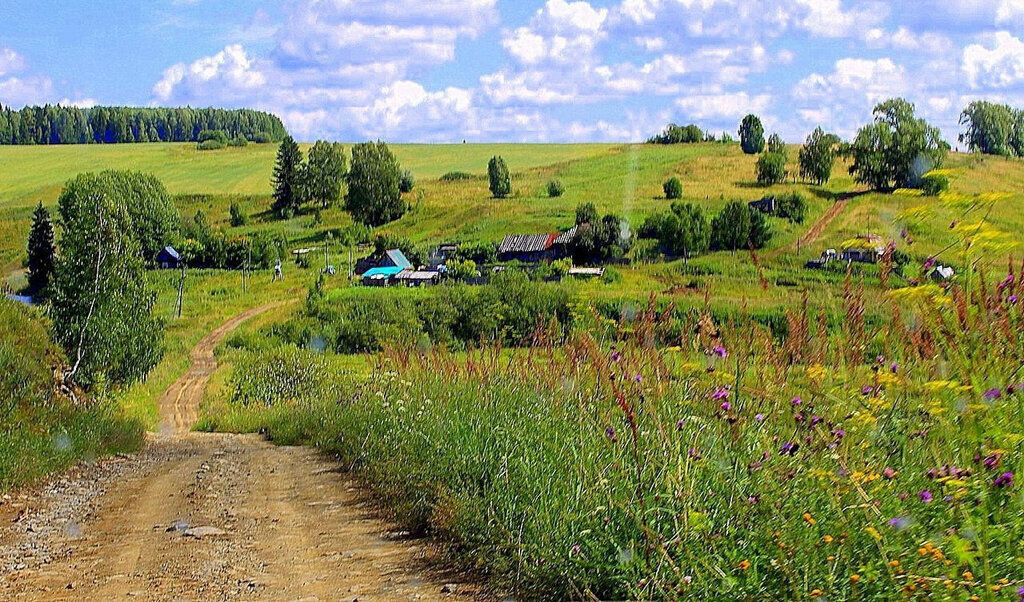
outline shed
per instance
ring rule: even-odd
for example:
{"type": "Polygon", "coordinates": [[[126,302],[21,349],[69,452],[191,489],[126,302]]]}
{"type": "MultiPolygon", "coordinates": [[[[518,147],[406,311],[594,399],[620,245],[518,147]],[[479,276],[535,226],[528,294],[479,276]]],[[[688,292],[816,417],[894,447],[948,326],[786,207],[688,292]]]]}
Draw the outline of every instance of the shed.
{"type": "Polygon", "coordinates": [[[533,263],[558,259],[566,257],[568,243],[575,234],[575,228],[564,233],[552,234],[523,234],[507,235],[499,246],[498,251],[498,261],[520,261],[533,263]]]}
{"type": "Polygon", "coordinates": [[[180,254],[171,246],[166,246],[157,254],[156,261],[157,266],[161,269],[174,269],[179,267],[182,263],[180,254]]]}
{"type": "Polygon", "coordinates": [[[755,201],[748,202],[749,207],[766,214],[773,215],[775,214],[777,209],[776,200],[775,196],[768,196],[755,201]]]}
{"type": "Polygon", "coordinates": [[[389,267],[381,267],[373,268],[363,273],[361,277],[363,285],[368,286],[372,286],[385,287],[390,285],[392,279],[403,270],[403,268],[391,266],[389,267]]]}
{"type": "Polygon", "coordinates": [[[885,253],[886,247],[881,237],[873,234],[865,234],[844,242],[842,249],[841,257],[844,261],[851,262],[877,263],[885,253]]]}
{"type": "Polygon", "coordinates": [[[375,275],[381,273],[373,271],[379,269],[391,269],[389,277],[405,269],[413,268],[411,263],[399,249],[390,249],[385,252],[383,256],[379,257],[372,257],[361,260],[357,263],[356,272],[365,278],[371,272],[375,275]]]}
{"type": "Polygon", "coordinates": [[[598,278],[603,276],[605,272],[605,268],[601,267],[574,267],[569,269],[568,274],[570,277],[579,278],[598,278]]]}
{"type": "Polygon", "coordinates": [[[440,272],[435,270],[425,270],[419,271],[407,269],[400,272],[393,277],[396,284],[414,287],[436,285],[440,280],[440,272]]]}

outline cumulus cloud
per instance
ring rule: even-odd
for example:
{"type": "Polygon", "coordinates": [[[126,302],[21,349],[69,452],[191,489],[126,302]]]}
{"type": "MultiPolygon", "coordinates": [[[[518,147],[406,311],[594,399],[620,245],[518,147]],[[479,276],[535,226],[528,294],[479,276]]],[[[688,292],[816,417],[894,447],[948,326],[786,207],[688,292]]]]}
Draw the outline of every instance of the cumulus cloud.
{"type": "Polygon", "coordinates": [[[1024,42],[1005,31],[986,36],[984,43],[968,45],[963,51],[962,68],[968,79],[970,86],[975,89],[984,88],[1004,89],[1021,87],[1024,83],[1024,42]]]}
{"type": "Polygon", "coordinates": [[[738,120],[750,112],[758,113],[767,109],[772,101],[772,96],[765,94],[751,96],[745,92],[689,96],[676,100],[676,106],[683,111],[687,119],[694,120],[710,120],[719,122],[728,119],[730,123],[734,120],[738,120]]]}
{"type": "Polygon", "coordinates": [[[171,100],[187,102],[194,102],[202,98],[210,88],[215,88],[230,98],[247,98],[249,94],[266,84],[267,78],[255,65],[241,45],[235,44],[226,47],[215,55],[198,59],[190,64],[178,63],[166,69],[161,79],[153,87],[152,92],[156,99],[163,102],[171,100]]]}

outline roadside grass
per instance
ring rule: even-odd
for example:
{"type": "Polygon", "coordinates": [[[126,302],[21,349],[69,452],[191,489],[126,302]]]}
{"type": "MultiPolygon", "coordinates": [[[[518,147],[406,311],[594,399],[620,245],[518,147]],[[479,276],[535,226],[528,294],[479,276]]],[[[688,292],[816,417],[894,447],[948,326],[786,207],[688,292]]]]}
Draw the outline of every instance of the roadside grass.
{"type": "Polygon", "coordinates": [[[96,458],[106,454],[133,451],[143,442],[143,427],[139,421],[125,412],[115,400],[107,396],[95,399],[83,395],[75,402],[55,390],[53,372],[66,364],[63,352],[51,342],[45,318],[36,310],[0,297],[0,492],[32,481],[47,474],[61,470],[79,460],[96,458]]]}
{"type": "Polygon", "coordinates": [[[266,432],[276,442],[315,444],[353,468],[406,528],[446,540],[456,561],[483,571],[516,595],[529,598],[890,599],[906,596],[1011,599],[1022,584],[1019,541],[1024,537],[1024,490],[1018,480],[1024,465],[1024,384],[1024,317],[1015,299],[1024,289],[1018,278],[942,290],[932,285],[903,289],[884,301],[891,319],[873,327],[862,322],[863,300],[857,287],[848,288],[839,330],[821,331],[817,311],[793,316],[791,336],[780,340],[750,320],[727,324],[696,315],[678,331],[688,333],[679,346],[657,349],[648,344],[666,324],[656,312],[641,311],[619,340],[601,342],[584,332],[515,352],[493,349],[455,355],[401,344],[381,355],[370,377],[333,366],[334,356],[299,350],[254,352],[240,358],[234,375],[221,383],[204,427],[266,432]],[[296,381],[295,374],[321,374],[321,378],[296,381]]]}

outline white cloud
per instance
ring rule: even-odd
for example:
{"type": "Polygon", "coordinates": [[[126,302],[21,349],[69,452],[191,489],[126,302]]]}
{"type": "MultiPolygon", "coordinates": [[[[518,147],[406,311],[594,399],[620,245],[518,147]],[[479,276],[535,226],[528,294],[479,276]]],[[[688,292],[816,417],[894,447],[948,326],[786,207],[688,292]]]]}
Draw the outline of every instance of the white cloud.
{"type": "Polygon", "coordinates": [[[891,48],[899,50],[916,51],[921,51],[932,54],[941,54],[948,53],[953,45],[952,40],[945,35],[928,32],[918,34],[905,27],[900,26],[895,32],[888,32],[880,28],[872,28],[865,33],[864,40],[872,48],[891,48]]]}
{"type": "Polygon", "coordinates": [[[215,55],[201,58],[188,65],[179,63],[166,69],[161,79],[153,86],[152,93],[160,101],[164,102],[172,100],[188,102],[201,99],[207,91],[213,88],[230,97],[244,97],[266,84],[267,78],[255,65],[241,45],[235,44],[226,47],[215,55]]]}
{"type": "Polygon", "coordinates": [[[745,92],[689,96],[676,100],[676,106],[683,111],[686,119],[691,120],[711,120],[738,119],[751,112],[758,113],[767,109],[772,101],[772,97],[766,94],[752,96],[745,92]]]}
{"type": "Polygon", "coordinates": [[[970,86],[974,89],[993,88],[997,89],[1014,88],[1024,84],[1024,42],[1004,30],[985,37],[985,44],[972,44],[963,49],[962,68],[968,79],[970,86]]]}
{"type": "Polygon", "coordinates": [[[12,49],[4,47],[0,49],[0,78],[10,74],[22,71],[25,67],[25,61],[23,57],[12,49]]]}

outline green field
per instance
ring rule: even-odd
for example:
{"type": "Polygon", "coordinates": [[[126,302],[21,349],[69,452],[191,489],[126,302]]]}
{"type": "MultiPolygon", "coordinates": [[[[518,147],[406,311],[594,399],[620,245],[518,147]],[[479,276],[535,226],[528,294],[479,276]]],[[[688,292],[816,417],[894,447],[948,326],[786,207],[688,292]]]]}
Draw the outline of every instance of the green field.
{"type": "MultiPolygon", "coordinates": [[[[802,226],[772,219],[775,237],[754,266],[749,253],[712,253],[696,259],[684,270],[681,262],[640,265],[624,270],[621,286],[593,287],[592,296],[645,296],[655,292],[684,304],[701,300],[705,287],[713,287],[716,304],[786,307],[800,300],[804,288],[838,294],[842,277],[805,270],[803,264],[826,248],[838,248],[844,240],[869,231],[895,241],[918,262],[958,240],[949,224],[977,222],[986,213],[986,226],[1004,234],[996,243],[974,249],[971,259],[960,256],[957,248],[946,251],[941,260],[959,266],[978,259],[978,250],[985,261],[1002,262],[1020,239],[1024,216],[1017,208],[1024,200],[1024,162],[954,154],[947,164],[956,194],[1007,193],[970,210],[931,199],[895,194],[863,194],[850,198],[815,240],[797,250],[795,244],[830,207],[839,195],[862,192],[840,163],[824,188],[791,182],[766,189],[754,184],[755,157],[744,155],[736,145],[564,145],[468,144],[464,145],[397,145],[393,147],[404,168],[412,170],[418,183],[409,198],[414,208],[398,221],[381,228],[425,246],[447,240],[466,242],[496,242],[509,233],[551,232],[571,225],[576,205],[592,201],[601,212],[616,212],[637,226],[647,214],[668,208],[660,185],[674,174],[684,182],[683,200],[699,204],[712,214],[731,199],[754,200],[765,194],[797,190],[809,199],[808,219],[802,226]],[[504,155],[513,173],[513,198],[498,200],[489,197],[485,165],[491,155],[504,155]],[[905,225],[896,218],[907,208],[925,206],[925,216],[910,229],[915,242],[909,245],[899,237],[905,225]],[[567,186],[562,198],[547,198],[544,185],[555,177],[567,186]],[[470,172],[475,178],[448,184],[438,178],[449,170],[470,172]]],[[[350,216],[339,207],[322,212],[319,222],[309,213],[281,222],[270,217],[270,176],[277,147],[269,144],[202,152],[187,144],[144,144],[136,145],[33,147],[0,147],[0,265],[7,274],[21,267],[31,208],[38,202],[53,206],[64,181],[82,171],[115,168],[150,171],[162,179],[186,218],[203,209],[213,226],[237,233],[266,232],[285,235],[294,248],[321,241],[325,232],[350,224],[350,216]],[[253,217],[248,226],[232,230],[228,223],[228,205],[235,200],[253,217]]],[[[825,302],[836,295],[815,294],[814,301],[825,302]]],[[[796,147],[792,147],[789,169],[795,171],[796,147]]]]}

